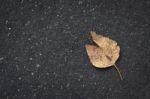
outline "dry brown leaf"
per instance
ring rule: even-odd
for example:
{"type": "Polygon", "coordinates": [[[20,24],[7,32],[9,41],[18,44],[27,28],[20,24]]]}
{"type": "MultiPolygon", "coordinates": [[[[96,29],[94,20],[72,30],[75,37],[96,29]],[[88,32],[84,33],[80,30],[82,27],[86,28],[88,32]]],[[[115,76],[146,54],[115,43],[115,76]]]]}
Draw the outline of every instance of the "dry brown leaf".
{"type": "Polygon", "coordinates": [[[119,74],[121,79],[123,79],[123,78],[118,68],[115,64],[118,58],[119,58],[120,48],[117,44],[117,42],[107,37],[105,37],[101,35],[96,34],[96,32],[91,31],[91,35],[93,40],[97,45],[98,46],[92,45],[87,44],[85,45],[87,53],[89,57],[90,61],[95,67],[100,68],[105,68],[113,66],[115,66],[115,67],[117,70],[119,74]]]}

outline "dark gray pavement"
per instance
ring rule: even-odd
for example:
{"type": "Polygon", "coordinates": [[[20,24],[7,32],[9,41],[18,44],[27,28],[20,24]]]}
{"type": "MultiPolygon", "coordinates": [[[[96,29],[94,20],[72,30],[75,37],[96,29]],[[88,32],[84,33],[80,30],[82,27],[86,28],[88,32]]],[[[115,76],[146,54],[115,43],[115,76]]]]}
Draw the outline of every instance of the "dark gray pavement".
{"type": "Polygon", "coordinates": [[[150,99],[150,0],[102,0],[104,1],[98,0],[55,0],[0,0],[0,99],[150,99]],[[118,66],[123,73],[124,79],[123,81],[120,80],[116,71],[115,68],[103,69],[105,70],[93,68],[89,60],[85,50],[84,45],[88,43],[93,43],[90,37],[89,33],[91,30],[95,31],[99,34],[107,36],[117,41],[121,48],[121,56],[117,63],[118,66]]]}

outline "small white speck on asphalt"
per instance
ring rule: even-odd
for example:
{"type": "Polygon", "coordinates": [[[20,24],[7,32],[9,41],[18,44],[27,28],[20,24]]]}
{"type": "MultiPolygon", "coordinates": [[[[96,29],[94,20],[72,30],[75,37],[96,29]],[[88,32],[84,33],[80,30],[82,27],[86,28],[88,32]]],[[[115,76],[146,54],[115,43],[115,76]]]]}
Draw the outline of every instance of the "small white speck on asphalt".
{"type": "Polygon", "coordinates": [[[40,64],[36,64],[36,67],[39,68],[40,66],[40,64]]]}
{"type": "Polygon", "coordinates": [[[2,61],[4,58],[5,57],[0,57],[0,61],[2,61]]]}
{"type": "Polygon", "coordinates": [[[30,56],[29,60],[33,60],[32,56],[31,58],[30,56]]]}
{"type": "Polygon", "coordinates": [[[32,71],[31,75],[33,76],[34,74],[32,71]]]}
{"type": "Polygon", "coordinates": [[[23,78],[20,77],[17,79],[21,80],[23,78]]]}

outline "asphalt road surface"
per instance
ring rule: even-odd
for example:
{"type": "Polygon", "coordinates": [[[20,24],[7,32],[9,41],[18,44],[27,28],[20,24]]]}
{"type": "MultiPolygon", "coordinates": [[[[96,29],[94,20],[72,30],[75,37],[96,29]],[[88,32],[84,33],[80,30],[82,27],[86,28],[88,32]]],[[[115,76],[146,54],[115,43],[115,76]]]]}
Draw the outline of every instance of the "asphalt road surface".
{"type": "Polygon", "coordinates": [[[0,0],[0,99],[150,99],[150,0],[114,0],[109,1],[105,0],[62,0],[0,0]],[[116,64],[119,67],[123,74],[124,79],[122,82],[119,78],[115,68],[101,69],[94,68],[90,62],[85,49],[85,44],[93,44],[93,43],[90,37],[90,31],[95,31],[99,34],[109,37],[117,41],[121,49],[121,54],[119,59],[116,64]]]}

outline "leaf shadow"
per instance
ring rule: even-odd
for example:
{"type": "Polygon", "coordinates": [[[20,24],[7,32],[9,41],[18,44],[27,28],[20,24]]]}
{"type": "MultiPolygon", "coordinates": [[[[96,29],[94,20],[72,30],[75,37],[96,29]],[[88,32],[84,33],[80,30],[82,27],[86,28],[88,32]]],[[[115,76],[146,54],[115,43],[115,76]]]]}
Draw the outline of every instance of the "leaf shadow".
{"type": "Polygon", "coordinates": [[[113,66],[110,67],[102,68],[95,67],[93,68],[99,71],[108,71],[112,69],[113,68],[115,67],[113,66]]]}

